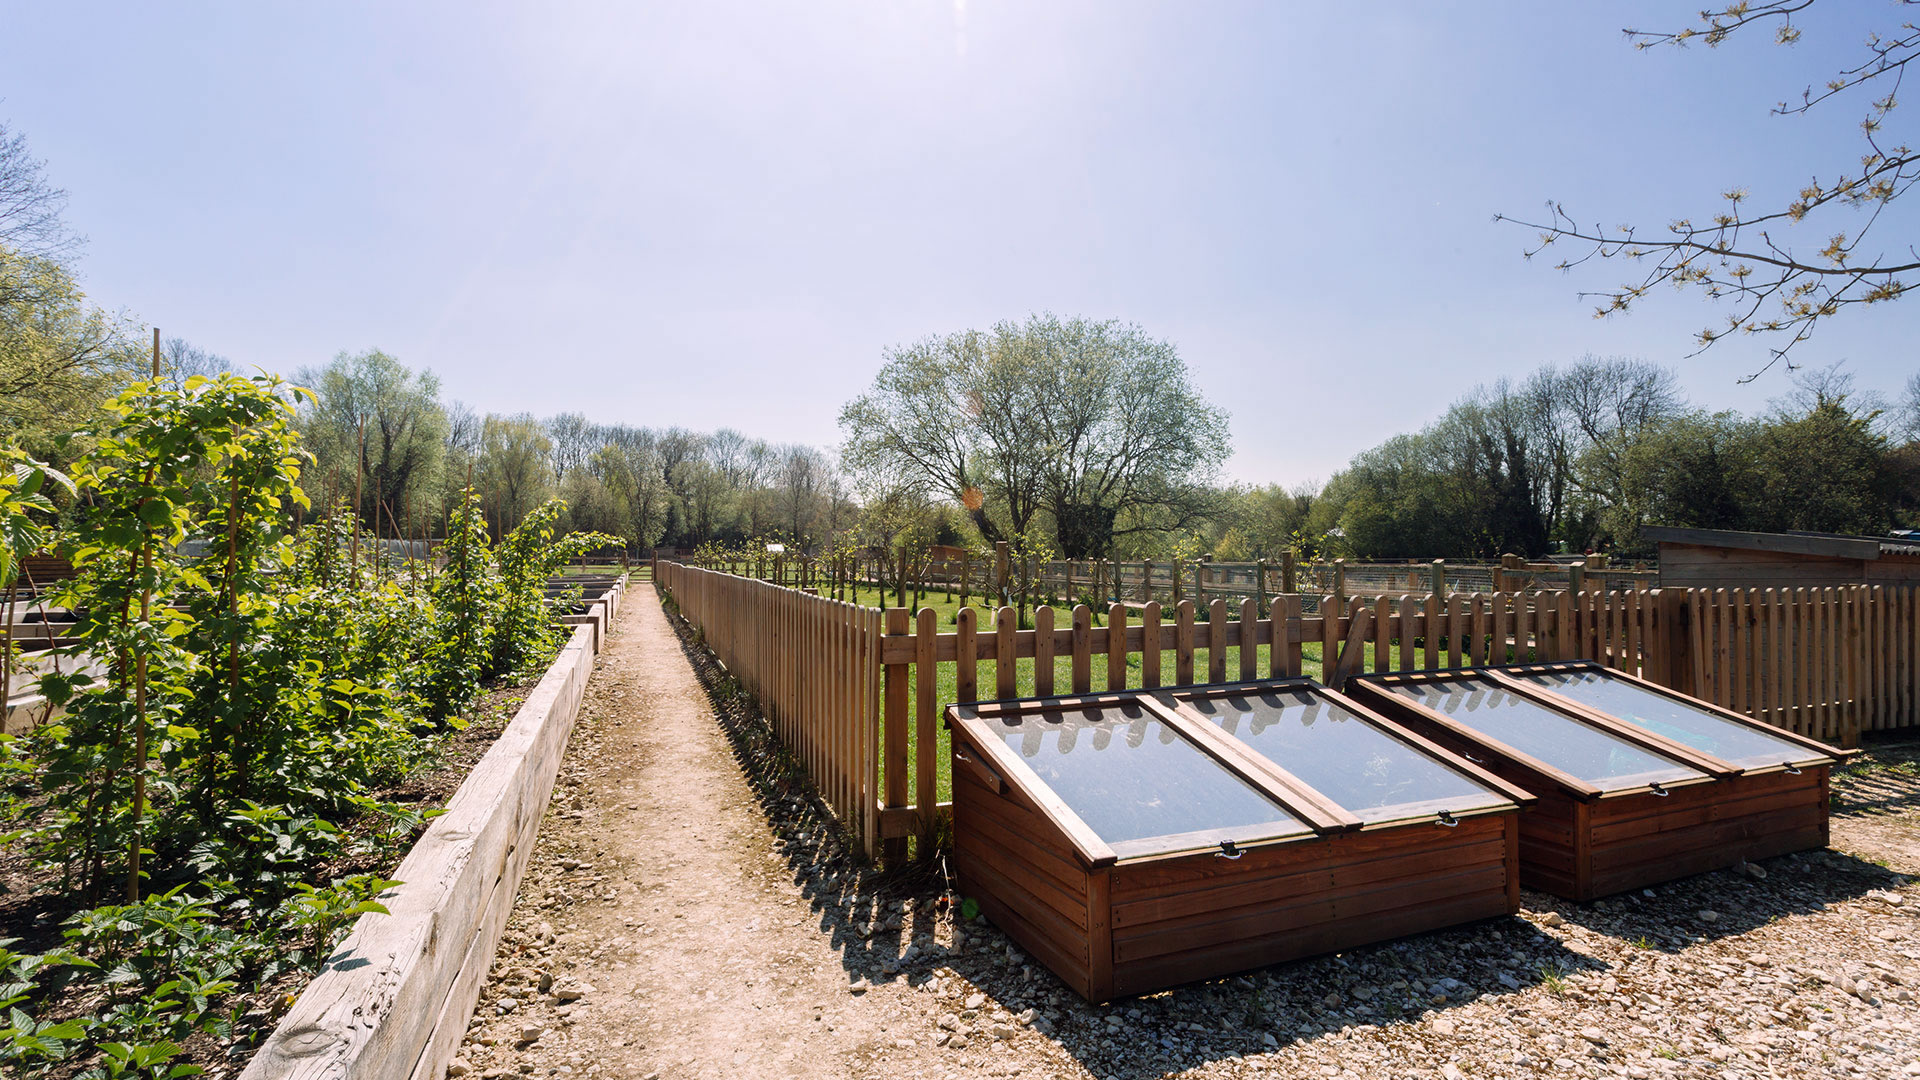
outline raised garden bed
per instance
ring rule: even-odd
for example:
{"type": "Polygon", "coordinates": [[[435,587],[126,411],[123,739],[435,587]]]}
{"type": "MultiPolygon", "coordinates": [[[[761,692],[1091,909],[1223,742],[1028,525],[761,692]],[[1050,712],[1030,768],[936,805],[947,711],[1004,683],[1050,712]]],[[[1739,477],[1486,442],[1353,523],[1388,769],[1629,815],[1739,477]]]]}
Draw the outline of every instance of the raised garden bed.
{"type": "MultiPolygon", "coordinates": [[[[322,1077],[388,1077],[439,1080],[457,1049],[513,903],[600,641],[596,626],[580,625],[509,724],[393,874],[401,883],[380,897],[389,912],[363,915],[248,1065],[243,1078],[322,1077]]],[[[616,584],[598,599],[606,609],[614,607],[624,586],[616,584]]]]}

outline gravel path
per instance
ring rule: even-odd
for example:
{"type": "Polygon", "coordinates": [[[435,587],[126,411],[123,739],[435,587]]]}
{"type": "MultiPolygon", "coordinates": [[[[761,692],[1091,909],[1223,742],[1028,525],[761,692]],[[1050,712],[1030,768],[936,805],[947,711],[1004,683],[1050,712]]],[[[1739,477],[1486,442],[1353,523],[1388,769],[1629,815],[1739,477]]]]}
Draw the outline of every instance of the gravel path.
{"type": "Polygon", "coordinates": [[[847,859],[830,820],[747,703],[679,632],[644,583],[633,589],[600,661],[509,930],[454,1075],[635,1077],[1432,1077],[1920,1077],[1920,890],[1907,882],[1920,872],[1920,744],[1883,745],[1837,778],[1833,851],[1786,857],[1582,906],[1527,892],[1522,914],[1101,1008],[1087,1007],[989,927],[956,931],[941,911],[938,869],[883,877],[847,859]]]}

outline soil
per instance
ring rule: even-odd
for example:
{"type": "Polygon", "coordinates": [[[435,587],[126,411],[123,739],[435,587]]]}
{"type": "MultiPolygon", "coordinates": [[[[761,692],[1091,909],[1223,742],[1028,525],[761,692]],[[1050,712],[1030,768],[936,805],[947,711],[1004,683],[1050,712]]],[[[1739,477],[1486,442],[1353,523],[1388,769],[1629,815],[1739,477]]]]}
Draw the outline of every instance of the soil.
{"type": "Polygon", "coordinates": [[[1088,1006],[990,926],[954,923],[940,864],[884,875],[857,859],[751,705],[644,583],[635,583],[599,660],[521,894],[452,1076],[629,1078],[984,1076],[1067,1077],[1601,1077],[1920,1076],[1920,892],[1906,876],[1920,872],[1920,744],[1883,743],[1836,776],[1833,846],[1582,905],[1525,892],[1521,914],[1100,1007],[1088,1006]]]}

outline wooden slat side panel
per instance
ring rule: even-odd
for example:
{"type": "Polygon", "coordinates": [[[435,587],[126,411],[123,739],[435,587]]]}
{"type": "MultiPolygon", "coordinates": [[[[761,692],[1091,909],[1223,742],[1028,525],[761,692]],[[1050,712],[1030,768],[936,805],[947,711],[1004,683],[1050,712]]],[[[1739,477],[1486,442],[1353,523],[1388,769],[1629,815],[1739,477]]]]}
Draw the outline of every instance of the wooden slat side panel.
{"type": "Polygon", "coordinates": [[[1402,875],[1365,887],[1337,880],[1331,887],[1222,912],[1210,912],[1186,920],[1154,924],[1113,936],[1116,963],[1128,963],[1179,952],[1189,952],[1239,942],[1278,930],[1357,920],[1414,904],[1429,904],[1467,894],[1498,894],[1504,908],[1507,876],[1504,834],[1469,864],[1449,867],[1417,875],[1402,875]]]}
{"type": "Polygon", "coordinates": [[[1461,827],[1476,826],[1464,836],[1449,835],[1460,832],[1433,825],[1408,827],[1432,829],[1412,851],[1402,843],[1387,847],[1358,849],[1352,846],[1310,841],[1291,846],[1300,849],[1293,859],[1206,882],[1168,881],[1152,889],[1136,886],[1113,905],[1116,935],[1139,932],[1138,928],[1295,897],[1323,893],[1341,880],[1350,884],[1371,884],[1417,873],[1437,872],[1488,858],[1493,847],[1504,842],[1503,817],[1490,816],[1464,821],[1461,827]]]}
{"type": "Polygon", "coordinates": [[[983,840],[1021,860],[1035,876],[1043,877],[1060,890],[1069,905],[1077,905],[1084,894],[1085,868],[1065,840],[1054,834],[1046,819],[1025,806],[1017,791],[1010,789],[1005,796],[993,793],[964,770],[956,778],[956,830],[978,831],[983,840]]]}
{"type": "MultiPolygon", "coordinates": [[[[1090,996],[1085,939],[1076,941],[1048,933],[989,888],[973,890],[968,872],[980,873],[981,867],[968,864],[956,855],[956,871],[961,887],[968,890],[993,923],[1083,996],[1090,996]]],[[[979,879],[984,886],[992,873],[988,869],[987,876],[979,879]]]]}
{"type": "Polygon", "coordinates": [[[1136,995],[1200,979],[1213,977],[1508,913],[1505,885],[1499,890],[1483,890],[1372,913],[1364,917],[1344,918],[1304,926],[1271,928],[1270,932],[1207,948],[1196,949],[1115,965],[1114,984],[1118,995],[1136,995]]]}

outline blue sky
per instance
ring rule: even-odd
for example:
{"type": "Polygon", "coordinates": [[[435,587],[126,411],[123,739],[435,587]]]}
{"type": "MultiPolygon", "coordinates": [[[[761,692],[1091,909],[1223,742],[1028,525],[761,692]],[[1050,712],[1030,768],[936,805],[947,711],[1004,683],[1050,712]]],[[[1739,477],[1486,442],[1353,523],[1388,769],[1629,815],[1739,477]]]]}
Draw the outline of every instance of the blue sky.
{"type": "MultiPolygon", "coordinates": [[[[1634,51],[1622,26],[1680,27],[1698,3],[1195,4],[879,1],[867,3],[0,4],[0,117],[28,137],[88,238],[81,274],[94,299],[244,363],[283,371],[373,346],[440,373],[448,393],[485,410],[582,411],[604,422],[738,428],[763,438],[835,444],[839,405],[870,383],[887,345],[1043,310],[1132,321],[1176,343],[1205,393],[1233,413],[1234,479],[1289,484],[1326,477],[1356,451],[1431,420],[1471,384],[1596,352],[1676,365],[1697,404],[1757,411],[1790,388],[1780,375],[1738,386],[1766,357],[1761,341],[1733,340],[1690,360],[1692,333],[1720,318],[1693,296],[1661,292],[1630,316],[1597,322],[1579,292],[1617,284],[1624,266],[1564,274],[1520,258],[1531,234],[1491,216],[1532,214],[1557,197],[1588,221],[1652,223],[1707,211],[1733,185],[1767,206],[1858,159],[1855,101],[1803,118],[1770,117],[1767,107],[1857,59],[1866,31],[1901,17],[1889,3],[1861,0],[1811,12],[1802,44],[1783,50],[1759,35],[1717,49],[1634,51]]],[[[1836,321],[1801,349],[1804,363],[1846,362],[1860,386],[1892,394],[1916,369],[1918,299],[1836,321]]],[[[1909,207],[1880,228],[1911,239],[1920,217],[1909,207]]]]}

